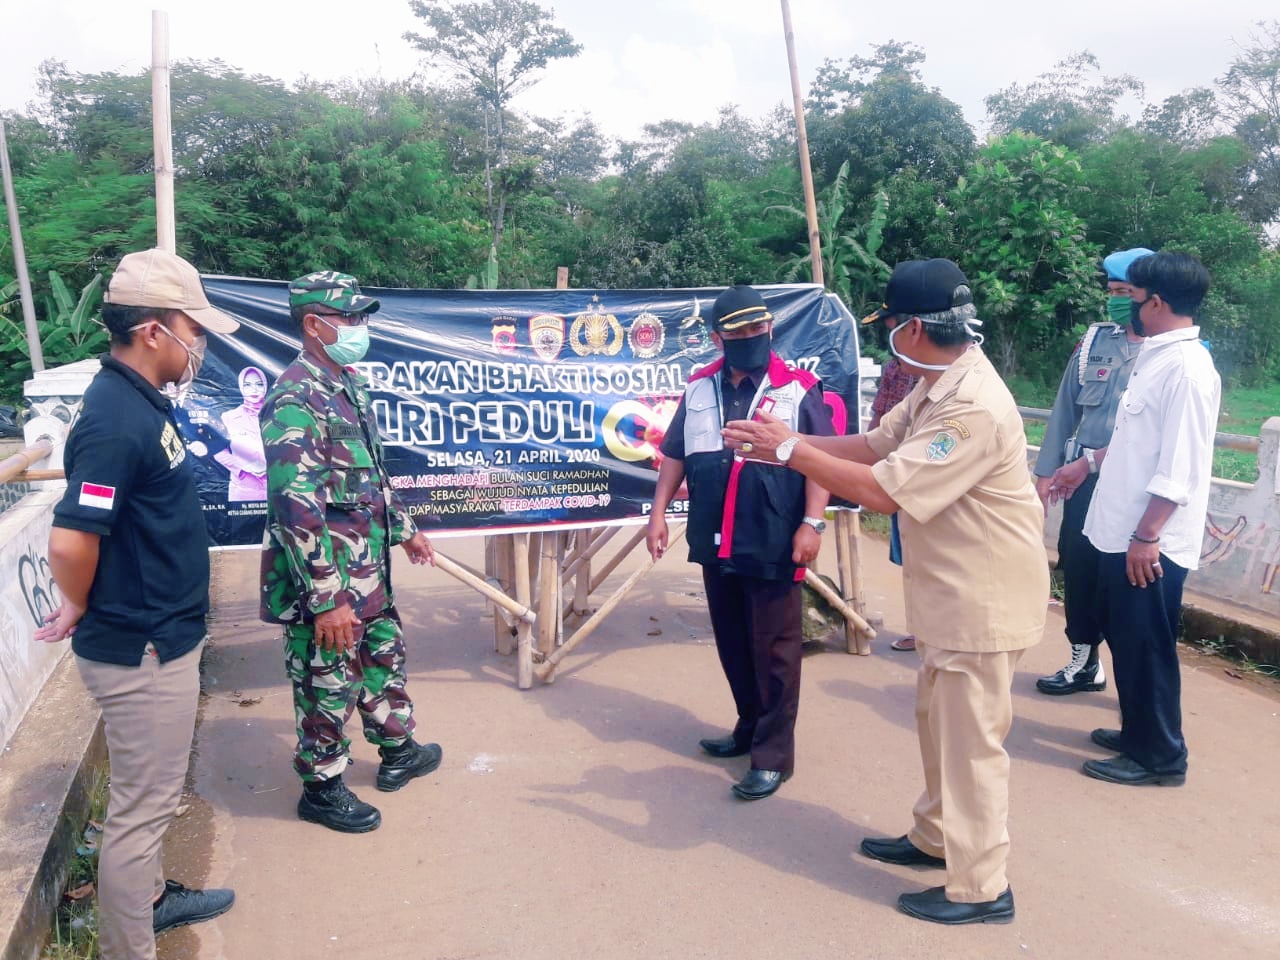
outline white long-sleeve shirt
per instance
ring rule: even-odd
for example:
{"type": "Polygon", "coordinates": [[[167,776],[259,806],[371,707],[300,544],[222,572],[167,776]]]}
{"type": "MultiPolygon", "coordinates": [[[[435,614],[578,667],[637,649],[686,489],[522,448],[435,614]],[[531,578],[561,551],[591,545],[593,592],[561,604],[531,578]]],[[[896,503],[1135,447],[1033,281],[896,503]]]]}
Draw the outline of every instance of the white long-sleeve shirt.
{"type": "Polygon", "coordinates": [[[1160,532],[1160,553],[1189,571],[1198,567],[1210,489],[1213,447],[1221,396],[1221,381],[1208,351],[1199,340],[1199,328],[1195,325],[1146,338],[1118,410],[1115,427],[1084,525],[1084,532],[1096,549],[1105,553],[1124,553],[1153,495],[1179,505],[1160,532]]]}

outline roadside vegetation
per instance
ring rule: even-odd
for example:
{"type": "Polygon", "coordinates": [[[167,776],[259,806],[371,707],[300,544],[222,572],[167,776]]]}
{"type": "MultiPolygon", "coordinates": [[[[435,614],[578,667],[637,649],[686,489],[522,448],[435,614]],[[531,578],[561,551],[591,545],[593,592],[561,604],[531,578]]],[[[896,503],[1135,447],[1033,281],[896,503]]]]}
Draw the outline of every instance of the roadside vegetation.
{"type": "Polygon", "coordinates": [[[95,774],[91,789],[90,813],[87,823],[76,825],[79,839],[68,869],[67,883],[55,913],[52,930],[41,960],[96,960],[99,956],[96,884],[97,880],[98,850],[101,837],[101,826],[105,818],[109,791],[109,772],[104,765],[95,774]]]}
{"type": "MultiPolygon", "coordinates": [[[[757,119],[727,107],[714,123],[693,124],[653,117],[636,139],[611,139],[593,121],[522,114],[514,93],[538,81],[548,62],[578,55],[582,48],[541,5],[482,2],[415,4],[421,32],[386,40],[419,48],[448,78],[287,84],[219,62],[177,62],[171,76],[178,251],[207,273],[287,279],[323,263],[340,264],[373,287],[548,287],[562,264],[574,288],[691,287],[810,278],[793,118],[783,108],[757,119]]],[[[1046,406],[1071,347],[1103,307],[1100,256],[1133,245],[1186,250],[1202,258],[1214,278],[1202,325],[1227,384],[1260,391],[1257,417],[1228,408],[1243,433],[1258,424],[1280,375],[1280,257],[1274,241],[1280,206],[1280,20],[1239,39],[1237,57],[1212,84],[1147,101],[1141,77],[1110,72],[1088,51],[1070,57],[1027,84],[1012,83],[988,96],[983,141],[944,92],[923,82],[924,49],[891,39],[821,65],[810,79],[806,107],[828,284],[856,314],[878,302],[892,263],[923,255],[955,258],[972,280],[991,357],[1022,402],[1046,406]],[[1120,112],[1136,98],[1140,116],[1120,112]]],[[[41,67],[37,100],[4,116],[46,358],[60,364],[102,350],[91,321],[101,302],[101,281],[123,253],[155,243],[150,79],[145,72],[80,73],[70,64],[50,60],[41,67]]],[[[15,402],[30,368],[15,294],[9,233],[0,226],[0,402],[15,402]]],[[[868,353],[885,352],[880,331],[868,330],[868,353]]],[[[1222,471],[1248,472],[1225,456],[1222,471]]]]}

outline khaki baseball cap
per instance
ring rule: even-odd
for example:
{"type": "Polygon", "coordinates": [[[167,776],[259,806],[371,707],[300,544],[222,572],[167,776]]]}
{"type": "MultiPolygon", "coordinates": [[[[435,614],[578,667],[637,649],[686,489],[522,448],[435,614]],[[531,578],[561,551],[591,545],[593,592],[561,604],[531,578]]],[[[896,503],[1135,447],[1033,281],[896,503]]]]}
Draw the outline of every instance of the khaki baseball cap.
{"type": "Polygon", "coordinates": [[[122,258],[111,278],[104,301],[115,305],[180,310],[208,330],[227,334],[236,332],[239,322],[210,305],[195,267],[182,258],[161,249],[152,249],[128,254],[122,258]]]}

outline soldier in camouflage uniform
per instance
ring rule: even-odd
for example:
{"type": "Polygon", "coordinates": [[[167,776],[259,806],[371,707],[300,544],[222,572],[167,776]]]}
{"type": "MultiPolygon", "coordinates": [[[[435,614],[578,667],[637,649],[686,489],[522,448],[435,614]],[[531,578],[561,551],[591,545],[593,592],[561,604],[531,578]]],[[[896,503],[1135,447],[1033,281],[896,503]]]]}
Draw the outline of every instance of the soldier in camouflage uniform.
{"type": "Polygon", "coordinates": [[[284,626],[286,668],[293,687],[298,740],[294,764],[305,786],[297,807],[300,818],[344,832],[366,832],[380,825],[379,810],[357,798],[343,782],[350,741],[342,731],[354,707],[359,709],[366,739],[378,746],[382,759],[375,782],[379,790],[392,791],[438,767],[442,754],[439,745],[414,742],[413,705],[405,689],[405,649],[390,582],[390,546],[400,543],[413,563],[434,563],[433,550],[391,488],[364,378],[348,366],[362,359],[368,347],[368,316],[379,309],[378,301],[362,294],[354,276],[329,271],[310,274],[290,283],[290,315],[300,332],[304,348],[293,364],[283,371],[266,398],[260,420],[267,465],[268,511],[262,563],[261,617],[284,626]]]}

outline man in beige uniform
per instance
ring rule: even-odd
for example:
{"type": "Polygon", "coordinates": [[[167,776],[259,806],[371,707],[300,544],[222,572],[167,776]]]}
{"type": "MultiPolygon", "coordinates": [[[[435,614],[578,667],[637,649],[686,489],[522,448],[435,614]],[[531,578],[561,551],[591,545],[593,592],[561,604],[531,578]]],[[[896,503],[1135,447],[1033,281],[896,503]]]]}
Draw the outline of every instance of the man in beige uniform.
{"type": "Polygon", "coordinates": [[[938,259],[898,264],[890,280],[882,312],[900,319],[889,347],[922,382],[867,435],[828,438],[800,437],[775,422],[731,422],[723,433],[745,455],[782,461],[829,490],[885,514],[900,510],[907,620],[921,656],[916,713],[925,780],[910,832],[900,838],[864,839],[861,852],[883,862],[946,867],[946,885],[899,896],[898,907],[911,916],[940,923],[1011,922],[1015,903],[1006,877],[1009,759],[1002,744],[1012,722],[1011,682],[1022,651],[1041,640],[1050,578],[1041,530],[1043,515],[1028,469],[1022,421],[1006,386],[978,346],[976,313],[965,277],[953,262],[938,259]]]}

